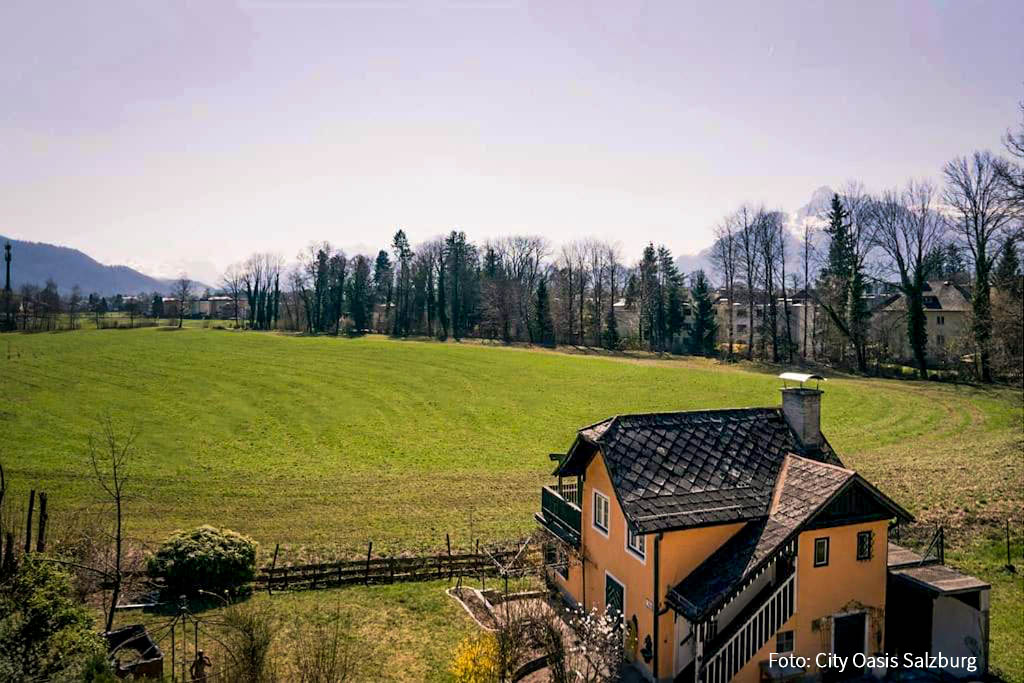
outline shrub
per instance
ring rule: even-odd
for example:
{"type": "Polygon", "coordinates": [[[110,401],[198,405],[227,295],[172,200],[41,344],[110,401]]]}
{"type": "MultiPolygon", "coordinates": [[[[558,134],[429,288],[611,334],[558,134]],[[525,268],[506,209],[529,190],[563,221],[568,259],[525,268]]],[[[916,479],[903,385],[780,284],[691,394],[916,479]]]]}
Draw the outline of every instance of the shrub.
{"type": "Polygon", "coordinates": [[[466,637],[458,644],[450,671],[457,683],[490,683],[498,681],[498,647],[495,637],[488,633],[466,637]]]}
{"type": "Polygon", "coordinates": [[[291,628],[291,640],[302,645],[293,649],[292,656],[294,671],[293,679],[300,683],[342,683],[370,678],[368,665],[373,658],[366,644],[360,642],[356,634],[354,625],[349,615],[343,612],[336,606],[332,611],[318,605],[295,616],[291,628]]]}
{"type": "Polygon", "coordinates": [[[0,583],[0,680],[102,680],[99,675],[108,669],[103,660],[105,648],[102,638],[93,630],[93,619],[89,609],[75,602],[70,576],[55,564],[26,557],[12,576],[0,583]]]}
{"type": "Polygon", "coordinates": [[[148,568],[150,575],[164,577],[169,590],[190,593],[202,589],[213,592],[235,594],[254,579],[257,544],[253,539],[233,531],[205,525],[191,530],[174,532],[161,546],[155,555],[149,558],[148,568]]]}
{"type": "Polygon", "coordinates": [[[222,624],[228,647],[234,667],[232,679],[241,683],[264,683],[277,680],[274,663],[270,655],[271,648],[279,630],[279,623],[269,605],[251,603],[233,604],[223,612],[222,624]]]}

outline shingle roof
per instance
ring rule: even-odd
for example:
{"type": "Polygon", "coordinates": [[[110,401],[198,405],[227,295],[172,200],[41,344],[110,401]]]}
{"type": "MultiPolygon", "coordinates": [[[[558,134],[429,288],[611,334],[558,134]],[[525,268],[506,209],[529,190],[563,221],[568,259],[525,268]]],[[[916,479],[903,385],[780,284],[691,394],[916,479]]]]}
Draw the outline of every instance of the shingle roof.
{"type": "MultiPolygon", "coordinates": [[[[599,447],[625,515],[637,532],[646,533],[711,524],[753,520],[767,516],[777,475],[787,453],[795,452],[836,464],[841,464],[826,441],[820,450],[804,452],[778,407],[738,409],[628,415],[614,417],[583,428],[579,433],[580,438],[599,447]]],[[[564,474],[584,466],[590,456],[574,448],[559,468],[564,474]]]]}
{"type": "Polygon", "coordinates": [[[797,530],[819,510],[856,475],[852,470],[788,454],[779,474],[772,497],[768,517],[748,523],[668,593],[666,600],[690,620],[700,620],[730,594],[745,578],[758,571],[793,535],[797,530]]]}
{"type": "MultiPolygon", "coordinates": [[[[926,282],[923,294],[924,307],[929,310],[954,311],[965,312],[971,310],[969,294],[958,285],[949,281],[934,280],[926,282]]],[[[883,305],[884,310],[895,312],[905,312],[907,308],[906,297],[900,294],[890,297],[883,305]]]]}

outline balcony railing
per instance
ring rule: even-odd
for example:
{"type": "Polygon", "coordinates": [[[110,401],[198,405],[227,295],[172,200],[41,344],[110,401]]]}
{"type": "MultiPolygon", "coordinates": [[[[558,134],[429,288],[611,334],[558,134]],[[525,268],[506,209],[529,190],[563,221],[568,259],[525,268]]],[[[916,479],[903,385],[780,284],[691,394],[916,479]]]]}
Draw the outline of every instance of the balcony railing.
{"type": "Polygon", "coordinates": [[[568,501],[552,488],[545,485],[542,489],[541,502],[541,512],[536,516],[539,523],[560,539],[576,548],[580,547],[581,529],[581,508],[568,501]]]}
{"type": "Polygon", "coordinates": [[[699,679],[702,683],[728,683],[743,666],[766,644],[796,611],[795,574],[790,574],[778,587],[771,591],[768,597],[751,609],[749,617],[742,619],[738,628],[730,629],[731,635],[727,636],[721,644],[711,649],[712,653],[706,660],[705,667],[699,679]]]}

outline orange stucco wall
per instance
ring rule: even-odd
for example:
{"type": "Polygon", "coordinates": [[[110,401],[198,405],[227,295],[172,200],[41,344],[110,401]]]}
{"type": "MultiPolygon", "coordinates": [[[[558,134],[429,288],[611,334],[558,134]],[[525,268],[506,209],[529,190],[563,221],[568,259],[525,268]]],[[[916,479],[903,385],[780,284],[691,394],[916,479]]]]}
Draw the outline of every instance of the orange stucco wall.
{"type": "Polygon", "coordinates": [[[586,608],[605,609],[605,583],[607,573],[625,586],[625,617],[627,621],[636,616],[638,627],[638,650],[642,648],[645,637],[652,632],[652,610],[647,606],[653,604],[652,582],[653,572],[653,553],[652,540],[648,536],[645,557],[642,561],[634,553],[626,551],[626,524],[602,457],[597,455],[588,467],[584,483],[581,531],[586,560],[586,608]],[[610,499],[609,534],[604,534],[594,526],[594,494],[596,490],[610,499]]]}
{"type": "Polygon", "coordinates": [[[806,531],[799,535],[797,586],[797,608],[798,624],[795,634],[795,650],[797,654],[811,657],[831,648],[831,628],[827,625],[816,631],[814,621],[848,611],[868,610],[868,654],[884,651],[884,619],[881,612],[872,615],[869,609],[884,610],[886,597],[888,521],[883,521],[806,531]],[[866,530],[874,531],[873,559],[863,561],[856,560],[856,533],[866,530]],[[813,567],[815,538],[830,537],[829,565],[824,567],[813,567]]]}
{"type": "MultiPolygon", "coordinates": [[[[626,524],[602,457],[598,455],[593,459],[586,472],[582,501],[581,537],[586,559],[586,567],[576,564],[570,564],[569,580],[558,580],[579,604],[584,604],[583,577],[585,572],[585,606],[605,609],[605,581],[607,573],[625,585],[625,615],[627,620],[636,615],[638,627],[638,651],[649,634],[653,639],[654,601],[653,580],[654,534],[646,535],[646,557],[642,561],[626,549],[626,524]],[[607,536],[593,526],[593,503],[595,489],[610,499],[610,522],[607,536]]],[[[665,533],[661,542],[661,589],[658,597],[663,603],[666,591],[680,581],[743,526],[739,523],[665,533]]],[[[674,653],[674,614],[670,611],[661,617],[659,639],[659,677],[671,677],[674,653]]],[[[641,660],[638,664],[650,670],[641,660]]]]}
{"type": "MultiPolygon", "coordinates": [[[[830,617],[846,612],[868,611],[867,654],[884,652],[884,610],[887,572],[887,535],[888,521],[884,521],[805,531],[798,536],[797,589],[796,613],[779,631],[794,630],[794,654],[809,658],[812,672],[818,669],[812,664],[819,653],[832,651],[830,617]],[[874,531],[873,557],[859,562],[856,558],[856,533],[866,530],[874,531]],[[823,537],[830,538],[829,565],[814,568],[814,540],[823,537]]],[[[756,683],[760,676],[759,662],[767,661],[776,648],[776,642],[774,636],[732,680],[740,683],[756,683]]]]}
{"type": "MultiPolygon", "coordinates": [[[[744,523],[736,523],[690,529],[666,533],[661,543],[660,554],[660,587],[659,598],[663,603],[667,591],[685,578],[703,561],[743,527],[744,523]]],[[[670,610],[662,616],[659,626],[659,678],[671,677],[674,670],[675,645],[675,613],[670,610]]],[[[653,548],[653,536],[650,544],[653,548]]]]}

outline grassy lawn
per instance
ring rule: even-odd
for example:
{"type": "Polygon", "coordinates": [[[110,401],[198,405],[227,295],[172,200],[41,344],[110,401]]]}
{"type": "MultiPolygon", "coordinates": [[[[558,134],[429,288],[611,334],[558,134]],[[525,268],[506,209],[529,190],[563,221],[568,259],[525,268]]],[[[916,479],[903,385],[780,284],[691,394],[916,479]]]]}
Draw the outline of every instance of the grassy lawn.
{"type": "MultiPolygon", "coordinates": [[[[22,500],[29,487],[50,493],[51,515],[96,501],[83,449],[101,414],[137,422],[142,432],[133,469],[130,533],[151,541],[176,528],[207,522],[252,534],[270,550],[280,541],[288,561],[312,554],[355,554],[372,538],[376,551],[442,547],[446,531],[457,546],[522,534],[532,527],[532,514],[551,467],[547,454],[567,449],[578,427],[616,413],[778,404],[779,381],[771,374],[699,360],[630,360],[462,344],[409,341],[291,337],[190,327],[182,331],[153,328],[0,337],[0,454],[15,496],[22,500]]],[[[985,558],[998,543],[1004,519],[1011,518],[1018,539],[1024,505],[1020,393],[943,384],[835,378],[824,385],[823,430],[843,459],[924,521],[946,524],[951,560],[993,582],[993,660],[1015,680],[1024,681],[1024,666],[1009,653],[1024,651],[1020,623],[1021,579],[998,576],[985,558]]]]}
{"type": "MultiPolygon", "coordinates": [[[[480,630],[464,609],[444,592],[450,583],[443,581],[365,587],[361,586],[293,593],[256,594],[247,603],[258,608],[269,608],[274,620],[274,638],[271,653],[280,680],[292,680],[295,675],[288,657],[305,633],[296,621],[316,610],[326,615],[338,611],[350,617],[361,660],[366,668],[360,671],[359,680],[392,681],[443,681],[452,679],[448,671],[456,645],[461,639],[480,630]]],[[[209,624],[200,628],[199,645],[212,659],[216,671],[230,662],[230,657],[219,645],[227,631],[217,624],[224,610],[217,608],[196,613],[200,620],[209,624]]],[[[171,640],[166,631],[172,617],[166,614],[134,612],[119,612],[117,626],[143,622],[151,632],[163,637],[159,644],[165,653],[165,673],[169,674],[171,665],[171,640]]],[[[183,655],[190,661],[194,656],[194,632],[191,623],[187,627],[187,652],[183,652],[179,625],[175,645],[179,674],[183,655]]]]}

